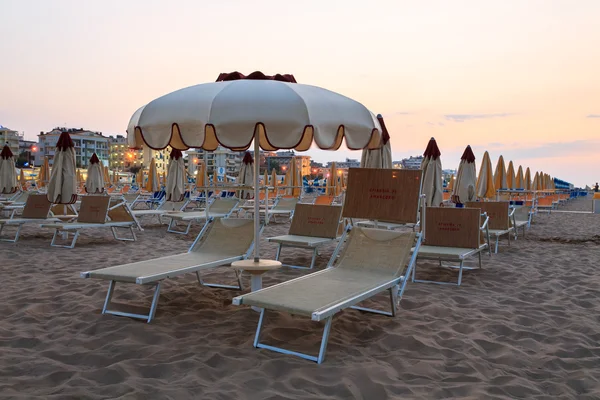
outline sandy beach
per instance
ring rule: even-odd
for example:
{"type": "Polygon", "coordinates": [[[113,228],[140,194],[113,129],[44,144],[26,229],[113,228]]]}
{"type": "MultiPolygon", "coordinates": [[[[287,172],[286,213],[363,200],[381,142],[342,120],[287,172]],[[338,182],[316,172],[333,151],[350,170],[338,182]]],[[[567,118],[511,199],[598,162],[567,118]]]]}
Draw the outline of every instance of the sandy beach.
{"type": "MultiPolygon", "coordinates": [[[[201,228],[196,224],[189,236],[167,234],[165,226],[146,224],[135,243],[113,241],[108,230],[82,234],[74,250],[49,248],[52,233],[25,226],[18,244],[0,243],[2,287],[0,294],[0,398],[5,399],[151,399],[378,399],[393,398],[416,399],[600,399],[600,276],[597,272],[600,255],[600,215],[569,213],[537,214],[532,228],[509,247],[504,239],[498,254],[484,258],[484,270],[465,272],[461,287],[409,284],[395,319],[348,310],[335,316],[325,364],[320,364],[252,347],[258,314],[247,307],[232,306],[230,300],[240,292],[199,286],[193,274],[164,282],[156,318],[151,324],[126,318],[100,315],[108,282],[79,278],[82,271],[185,252],[201,228]]],[[[320,326],[305,319],[274,313],[266,322],[263,339],[272,344],[286,343],[295,350],[316,353],[320,337],[320,326]]],[[[129,284],[126,292],[117,287],[114,302],[148,306],[151,290],[129,284]]],[[[308,271],[285,269],[264,276],[265,287],[301,275],[308,271]]],[[[434,262],[420,262],[420,274],[456,279],[456,273],[439,269],[434,262]]],[[[311,254],[307,250],[286,249],[284,262],[308,265],[311,254]]],[[[208,281],[234,282],[232,270],[225,267],[203,275],[208,281]]],[[[265,228],[264,237],[287,233],[290,223],[276,223],[265,228]]],[[[590,199],[573,201],[560,210],[591,210],[590,199]]],[[[318,257],[316,269],[324,268],[332,251],[331,245],[318,257]]],[[[276,248],[262,240],[262,257],[274,258],[276,248]]]]}

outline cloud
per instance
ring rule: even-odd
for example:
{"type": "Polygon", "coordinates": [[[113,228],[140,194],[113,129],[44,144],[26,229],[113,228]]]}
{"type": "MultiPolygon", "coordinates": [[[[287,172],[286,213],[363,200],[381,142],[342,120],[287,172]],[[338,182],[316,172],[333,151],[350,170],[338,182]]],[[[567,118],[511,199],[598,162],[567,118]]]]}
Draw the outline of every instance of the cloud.
{"type": "MultiPolygon", "coordinates": [[[[511,143],[498,146],[498,143],[491,143],[487,145],[494,148],[495,155],[503,154],[506,158],[518,160],[523,159],[537,159],[563,157],[589,154],[596,152],[600,145],[600,140],[594,139],[588,140],[578,140],[567,142],[553,142],[534,145],[524,145],[516,143],[511,143]]],[[[485,148],[485,145],[477,147],[485,148]]]]}
{"type": "Polygon", "coordinates": [[[492,114],[445,114],[443,118],[456,122],[464,122],[470,120],[480,119],[501,118],[508,117],[514,114],[510,113],[494,113],[492,114]]]}
{"type": "Polygon", "coordinates": [[[587,118],[600,118],[600,114],[590,114],[585,117],[587,118]]]}

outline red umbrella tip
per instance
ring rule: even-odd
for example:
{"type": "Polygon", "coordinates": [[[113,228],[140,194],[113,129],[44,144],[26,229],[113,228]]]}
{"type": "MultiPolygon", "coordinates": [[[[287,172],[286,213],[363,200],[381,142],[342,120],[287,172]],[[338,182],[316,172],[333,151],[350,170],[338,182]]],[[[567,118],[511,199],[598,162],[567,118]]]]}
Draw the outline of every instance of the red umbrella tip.
{"type": "Polygon", "coordinates": [[[253,158],[251,153],[247,151],[244,156],[242,162],[246,165],[253,164],[254,162],[253,158]]]}
{"type": "Polygon", "coordinates": [[[170,159],[171,158],[176,160],[182,157],[183,155],[181,151],[182,150],[174,149],[173,149],[170,155],[170,159]]]}
{"type": "Polygon", "coordinates": [[[0,158],[5,159],[7,159],[14,156],[8,145],[5,145],[0,153],[0,158]]]}
{"type": "Polygon", "coordinates": [[[100,161],[96,154],[97,153],[93,153],[93,154],[90,159],[90,163],[93,164],[98,164],[100,161]]]}
{"type": "Polygon", "coordinates": [[[434,160],[441,156],[441,153],[433,136],[430,140],[424,153],[424,157],[429,157],[434,160]]]}
{"type": "Polygon", "coordinates": [[[297,83],[294,76],[290,74],[277,74],[272,76],[266,75],[260,71],[255,71],[248,75],[245,75],[237,71],[229,73],[220,73],[216,81],[216,82],[220,82],[238,80],[274,80],[284,82],[293,83],[297,83]]]}
{"type": "Polygon", "coordinates": [[[468,145],[465,150],[462,156],[461,155],[461,160],[465,160],[469,163],[471,163],[475,162],[475,156],[470,146],[471,145],[468,145]]]}
{"type": "Polygon", "coordinates": [[[68,148],[72,148],[74,147],[74,143],[71,138],[69,134],[66,132],[62,132],[57,142],[56,147],[59,150],[63,151],[67,149],[68,148]]]}
{"type": "Polygon", "coordinates": [[[390,138],[390,136],[386,126],[382,115],[378,113],[377,117],[382,129],[382,144],[385,145],[389,142],[390,138]]]}

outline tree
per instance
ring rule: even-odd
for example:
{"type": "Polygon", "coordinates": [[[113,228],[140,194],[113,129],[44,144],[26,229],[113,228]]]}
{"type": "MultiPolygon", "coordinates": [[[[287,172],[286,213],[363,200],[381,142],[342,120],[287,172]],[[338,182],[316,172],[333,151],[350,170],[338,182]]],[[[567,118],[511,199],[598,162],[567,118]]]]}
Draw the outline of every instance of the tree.
{"type": "Polygon", "coordinates": [[[278,175],[281,174],[281,167],[278,161],[269,161],[268,166],[267,165],[268,172],[271,172],[274,168],[278,175]]]}
{"type": "Polygon", "coordinates": [[[143,164],[142,164],[138,166],[136,165],[134,165],[129,168],[129,172],[135,174],[136,174],[141,170],[144,168],[143,164]]]}
{"type": "Polygon", "coordinates": [[[24,151],[19,154],[15,162],[16,162],[16,167],[18,168],[22,168],[26,166],[25,164],[30,162],[31,157],[31,153],[27,151],[24,151]]]}

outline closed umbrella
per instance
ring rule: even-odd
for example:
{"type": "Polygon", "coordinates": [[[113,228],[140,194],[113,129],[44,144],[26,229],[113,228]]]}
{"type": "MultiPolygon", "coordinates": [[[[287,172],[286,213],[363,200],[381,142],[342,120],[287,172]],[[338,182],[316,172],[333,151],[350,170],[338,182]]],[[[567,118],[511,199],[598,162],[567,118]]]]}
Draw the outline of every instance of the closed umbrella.
{"type": "Polygon", "coordinates": [[[170,155],[170,160],[168,168],[166,191],[166,200],[176,202],[183,201],[185,194],[185,183],[186,177],[185,166],[182,151],[175,149],[173,149],[170,155]]]}
{"type": "Polygon", "coordinates": [[[337,196],[337,184],[338,186],[337,171],[338,173],[336,162],[331,163],[329,179],[327,181],[327,189],[326,191],[327,195],[333,196],[337,196]]]}
{"type": "Polygon", "coordinates": [[[476,198],[476,190],[477,180],[476,175],[475,156],[470,146],[467,147],[462,155],[452,193],[452,201],[457,204],[463,204],[468,201],[474,201],[476,198]]]}
{"type": "Polygon", "coordinates": [[[5,145],[0,153],[0,193],[5,194],[10,194],[14,193],[18,190],[17,173],[13,154],[8,145],[5,145]]]}
{"type": "Polygon", "coordinates": [[[196,186],[198,187],[202,187],[206,186],[205,179],[206,169],[203,161],[199,161],[197,168],[196,175],[196,186]]]}
{"type": "MultiPolygon", "coordinates": [[[[236,182],[237,184],[247,186],[252,186],[254,179],[254,161],[250,152],[247,151],[244,156],[242,162],[240,166],[240,170],[236,182]]],[[[237,192],[240,199],[245,199],[250,198],[251,192],[247,190],[241,190],[237,192]]]]}
{"type": "Polygon", "coordinates": [[[48,181],[50,177],[50,172],[49,161],[48,157],[44,157],[44,160],[40,170],[38,185],[39,188],[46,187],[48,183],[48,181]]]}
{"type": "Polygon", "coordinates": [[[538,191],[536,190],[540,190],[539,178],[539,174],[540,173],[536,172],[533,179],[531,187],[531,190],[538,191]]]}
{"type": "Polygon", "coordinates": [[[289,170],[290,178],[290,186],[293,187],[290,192],[293,197],[299,197],[301,192],[300,186],[302,185],[302,181],[300,177],[300,172],[297,165],[297,161],[296,157],[292,157],[289,170]]]}
{"type": "Polygon", "coordinates": [[[267,168],[265,168],[264,173],[263,179],[264,183],[263,185],[266,186],[268,186],[269,182],[269,177],[267,168]]]}
{"type": "Polygon", "coordinates": [[[140,168],[136,174],[136,183],[140,190],[142,189],[144,181],[143,176],[144,176],[143,169],[144,168],[140,168]]]}
{"type": "Polygon", "coordinates": [[[447,185],[446,189],[448,192],[452,192],[454,188],[455,180],[455,176],[453,175],[452,174],[447,185]]]}
{"type": "Polygon", "coordinates": [[[494,185],[496,190],[502,190],[508,188],[507,184],[506,171],[504,160],[502,155],[500,155],[496,167],[494,174],[494,185]]]}
{"type": "Polygon", "coordinates": [[[277,177],[277,171],[274,169],[272,169],[271,174],[271,186],[275,187],[278,186],[277,177]]]}
{"type": "Polygon", "coordinates": [[[152,158],[149,168],[148,175],[148,179],[147,179],[145,187],[146,191],[151,192],[156,192],[160,190],[160,186],[156,167],[156,163],[154,158],[152,158]]]}
{"type": "Polygon", "coordinates": [[[523,169],[521,165],[519,165],[516,175],[515,189],[521,189],[519,190],[525,189],[525,181],[523,171],[523,169]]]}
{"type": "Polygon", "coordinates": [[[57,142],[50,179],[48,185],[47,197],[49,202],[56,204],[72,204],[76,202],[77,198],[76,163],[74,144],[70,136],[67,132],[62,132],[57,142]]]}
{"type": "Polygon", "coordinates": [[[488,151],[487,150],[484,154],[480,168],[476,188],[476,194],[478,198],[483,199],[491,199],[495,197],[496,193],[494,182],[494,177],[492,171],[492,166],[488,151]]]}
{"type": "Polygon", "coordinates": [[[365,168],[392,169],[392,154],[391,150],[390,137],[381,114],[376,116],[382,129],[382,138],[381,138],[383,146],[377,149],[366,149],[362,151],[362,154],[360,167],[365,168]]]}
{"type": "Polygon", "coordinates": [[[507,189],[511,190],[516,188],[516,179],[514,167],[512,160],[509,162],[506,174],[507,184],[507,189]]]}
{"type": "MultiPolygon", "coordinates": [[[[318,87],[297,84],[292,75],[277,75],[270,77],[256,71],[247,77],[239,73],[221,74],[216,82],[189,87],[158,98],[137,110],[133,115],[127,129],[130,147],[138,148],[145,143],[156,150],[170,146],[183,150],[194,147],[213,151],[220,145],[235,151],[247,150],[254,143],[254,154],[259,154],[260,150],[295,149],[299,151],[309,150],[313,144],[322,149],[337,150],[344,139],[348,149],[380,148],[381,144],[381,128],[375,116],[361,104],[349,98],[318,87]]],[[[259,233],[259,201],[254,204],[254,262],[259,263],[260,248],[259,233]]],[[[254,187],[258,192],[259,163],[255,162],[254,187]]]]}
{"type": "Polygon", "coordinates": [[[103,177],[104,181],[106,184],[110,184],[110,177],[109,170],[108,166],[104,166],[103,169],[103,177]]]}
{"type": "Polygon", "coordinates": [[[542,170],[539,172],[538,183],[538,190],[544,190],[546,189],[545,185],[546,185],[545,179],[545,175],[542,170]]]}
{"type": "Polygon", "coordinates": [[[528,190],[533,190],[532,188],[532,184],[530,168],[528,166],[526,169],[524,180],[524,189],[530,191],[528,190]]]}
{"type": "Polygon", "coordinates": [[[88,168],[87,173],[87,178],[85,182],[85,191],[88,193],[104,193],[104,188],[103,169],[97,156],[94,152],[90,159],[88,168]]]}
{"type": "Polygon", "coordinates": [[[117,173],[117,171],[115,170],[113,170],[112,178],[112,182],[115,187],[118,183],[119,179],[117,173]]]}
{"type": "Polygon", "coordinates": [[[22,191],[27,191],[27,185],[23,169],[20,170],[19,182],[22,191]]]}
{"type": "Polygon", "coordinates": [[[426,206],[440,206],[443,202],[443,187],[442,183],[443,177],[441,159],[441,153],[434,138],[432,136],[424,153],[424,158],[421,164],[422,174],[422,193],[425,194],[425,198],[426,206]]]}

